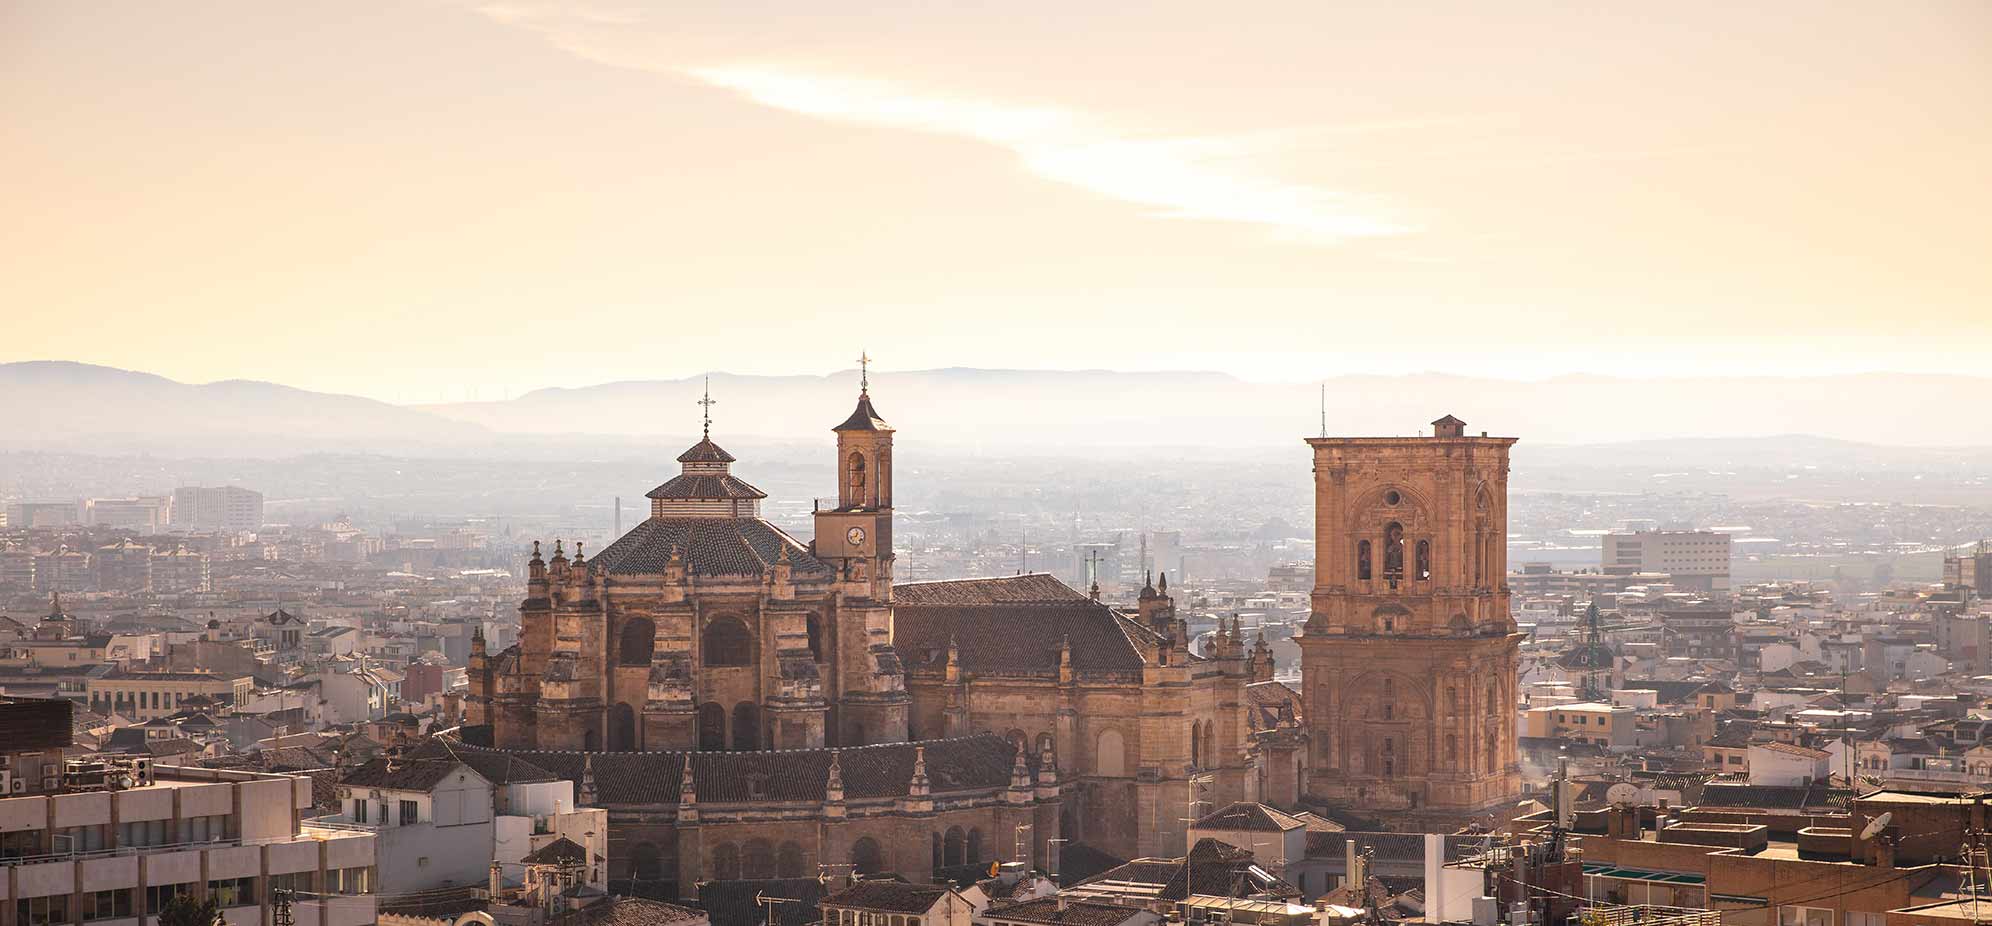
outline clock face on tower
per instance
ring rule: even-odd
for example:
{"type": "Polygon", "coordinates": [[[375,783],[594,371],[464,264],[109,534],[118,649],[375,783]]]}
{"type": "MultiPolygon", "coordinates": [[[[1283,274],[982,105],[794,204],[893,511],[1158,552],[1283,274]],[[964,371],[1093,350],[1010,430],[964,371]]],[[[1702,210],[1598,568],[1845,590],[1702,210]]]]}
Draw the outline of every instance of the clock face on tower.
{"type": "Polygon", "coordinates": [[[866,533],[863,528],[854,526],[849,529],[846,534],[847,542],[852,546],[862,546],[866,538],[866,533]]]}

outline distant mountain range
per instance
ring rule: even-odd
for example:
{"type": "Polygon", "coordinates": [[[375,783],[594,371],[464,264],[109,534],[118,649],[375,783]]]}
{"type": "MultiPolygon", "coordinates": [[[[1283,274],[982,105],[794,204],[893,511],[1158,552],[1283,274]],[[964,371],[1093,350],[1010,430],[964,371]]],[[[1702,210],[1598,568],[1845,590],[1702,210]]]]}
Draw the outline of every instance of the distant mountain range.
{"type": "MultiPolygon", "coordinates": [[[[1974,411],[1992,392],[1992,379],[1948,375],[1872,374],[1794,378],[1757,377],[1646,379],[1569,376],[1529,382],[1414,373],[1336,377],[1326,382],[1326,430],[1337,435],[1414,435],[1448,412],[1495,434],[1523,438],[1517,459],[1603,465],[1638,457],[1649,465],[1800,464],[1815,462],[1845,467],[1963,463],[1992,457],[1992,417],[1974,411]]],[[[192,385],[142,373],[69,362],[0,363],[0,447],[77,451],[270,456],[320,451],[440,454],[559,452],[687,442],[697,437],[702,377],[540,390],[506,401],[408,407],[245,380],[192,385]]],[[[1304,454],[1299,441],[1323,430],[1322,384],[1257,384],[1219,373],[947,369],[873,374],[872,398],[904,442],[991,454],[1047,456],[1125,452],[1132,468],[1149,452],[1216,456],[1281,448],[1304,454]]],[[[855,370],[823,376],[711,375],[715,438],[742,445],[827,443],[830,427],[847,415],[859,390],[855,370]]]]}

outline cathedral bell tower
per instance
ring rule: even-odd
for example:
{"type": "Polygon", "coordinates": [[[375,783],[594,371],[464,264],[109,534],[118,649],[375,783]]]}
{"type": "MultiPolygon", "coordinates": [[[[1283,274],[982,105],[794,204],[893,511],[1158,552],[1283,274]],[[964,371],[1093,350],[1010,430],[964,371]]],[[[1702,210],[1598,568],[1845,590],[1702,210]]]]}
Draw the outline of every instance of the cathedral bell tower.
{"type": "Polygon", "coordinates": [[[1398,819],[1454,822],[1514,806],[1520,786],[1515,727],[1519,635],[1510,614],[1506,572],[1507,484],[1511,438],[1467,436],[1464,423],[1449,415],[1434,422],[1430,437],[1309,439],[1314,461],[1316,564],[1311,616],[1297,641],[1302,649],[1304,713],[1311,752],[1305,797],[1311,802],[1359,813],[1398,812],[1398,819]]]}
{"type": "Polygon", "coordinates": [[[909,711],[902,666],[892,644],[892,428],[876,411],[869,396],[868,357],[861,357],[861,392],[853,412],[836,427],[838,496],[835,507],[817,506],[812,554],[838,572],[838,614],[830,629],[832,650],[836,653],[827,687],[842,695],[833,729],[835,745],[848,746],[907,740],[909,711]]]}

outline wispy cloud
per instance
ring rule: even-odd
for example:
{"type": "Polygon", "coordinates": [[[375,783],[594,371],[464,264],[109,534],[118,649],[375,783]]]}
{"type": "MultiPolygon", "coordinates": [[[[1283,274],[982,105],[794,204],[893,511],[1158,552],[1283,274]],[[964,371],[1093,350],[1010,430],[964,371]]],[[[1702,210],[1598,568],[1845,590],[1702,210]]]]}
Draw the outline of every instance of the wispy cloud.
{"type": "Polygon", "coordinates": [[[1104,119],[1067,109],[925,94],[885,81],[836,77],[765,66],[723,66],[689,68],[691,77],[737,93],[760,104],[821,119],[970,139],[1011,150],[1028,170],[1042,177],[1144,207],[1161,218],[1249,223],[1269,227],[1289,237],[1316,242],[1403,235],[1415,229],[1390,217],[1381,203],[1357,195],[1279,179],[1254,167],[1253,155],[1279,144],[1277,140],[1250,136],[1210,137],[1148,137],[1119,133],[1104,119]]]}
{"type": "MultiPolygon", "coordinates": [[[[501,0],[472,7],[498,23],[536,32],[558,48],[603,64],[688,77],[768,107],[828,121],[966,139],[1008,150],[1031,174],[1142,208],[1160,219],[1238,223],[1264,227],[1284,239],[1321,244],[1407,235],[1418,231],[1382,198],[1288,179],[1272,167],[1299,139],[1335,128],[1282,129],[1221,136],[1148,135],[1118,126],[1109,116],[1064,108],[936,92],[897,82],[830,73],[785,63],[745,63],[737,56],[707,54],[707,63],[689,63],[665,52],[655,35],[640,39],[623,26],[641,15],[634,8],[554,5],[529,0],[501,0]]],[[[1347,132],[1393,131],[1426,123],[1411,121],[1349,126],[1347,132]]]]}

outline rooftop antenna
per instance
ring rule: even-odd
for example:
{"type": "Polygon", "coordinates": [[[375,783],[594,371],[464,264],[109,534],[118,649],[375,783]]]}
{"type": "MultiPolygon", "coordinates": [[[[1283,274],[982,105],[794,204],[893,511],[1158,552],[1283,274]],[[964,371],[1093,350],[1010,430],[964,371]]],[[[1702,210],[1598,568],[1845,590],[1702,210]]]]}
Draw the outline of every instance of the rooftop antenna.
{"type": "Polygon", "coordinates": [[[1326,417],[1326,393],[1325,380],[1320,385],[1320,437],[1325,440],[1328,436],[1326,417]]]}
{"type": "Polygon", "coordinates": [[[704,393],[702,399],[697,402],[702,408],[703,436],[709,440],[711,419],[710,414],[710,407],[717,402],[710,398],[709,375],[704,378],[704,393]]]}
{"type": "Polygon", "coordinates": [[[869,358],[867,352],[862,351],[859,360],[861,371],[861,395],[868,394],[868,368],[869,358]]]}

